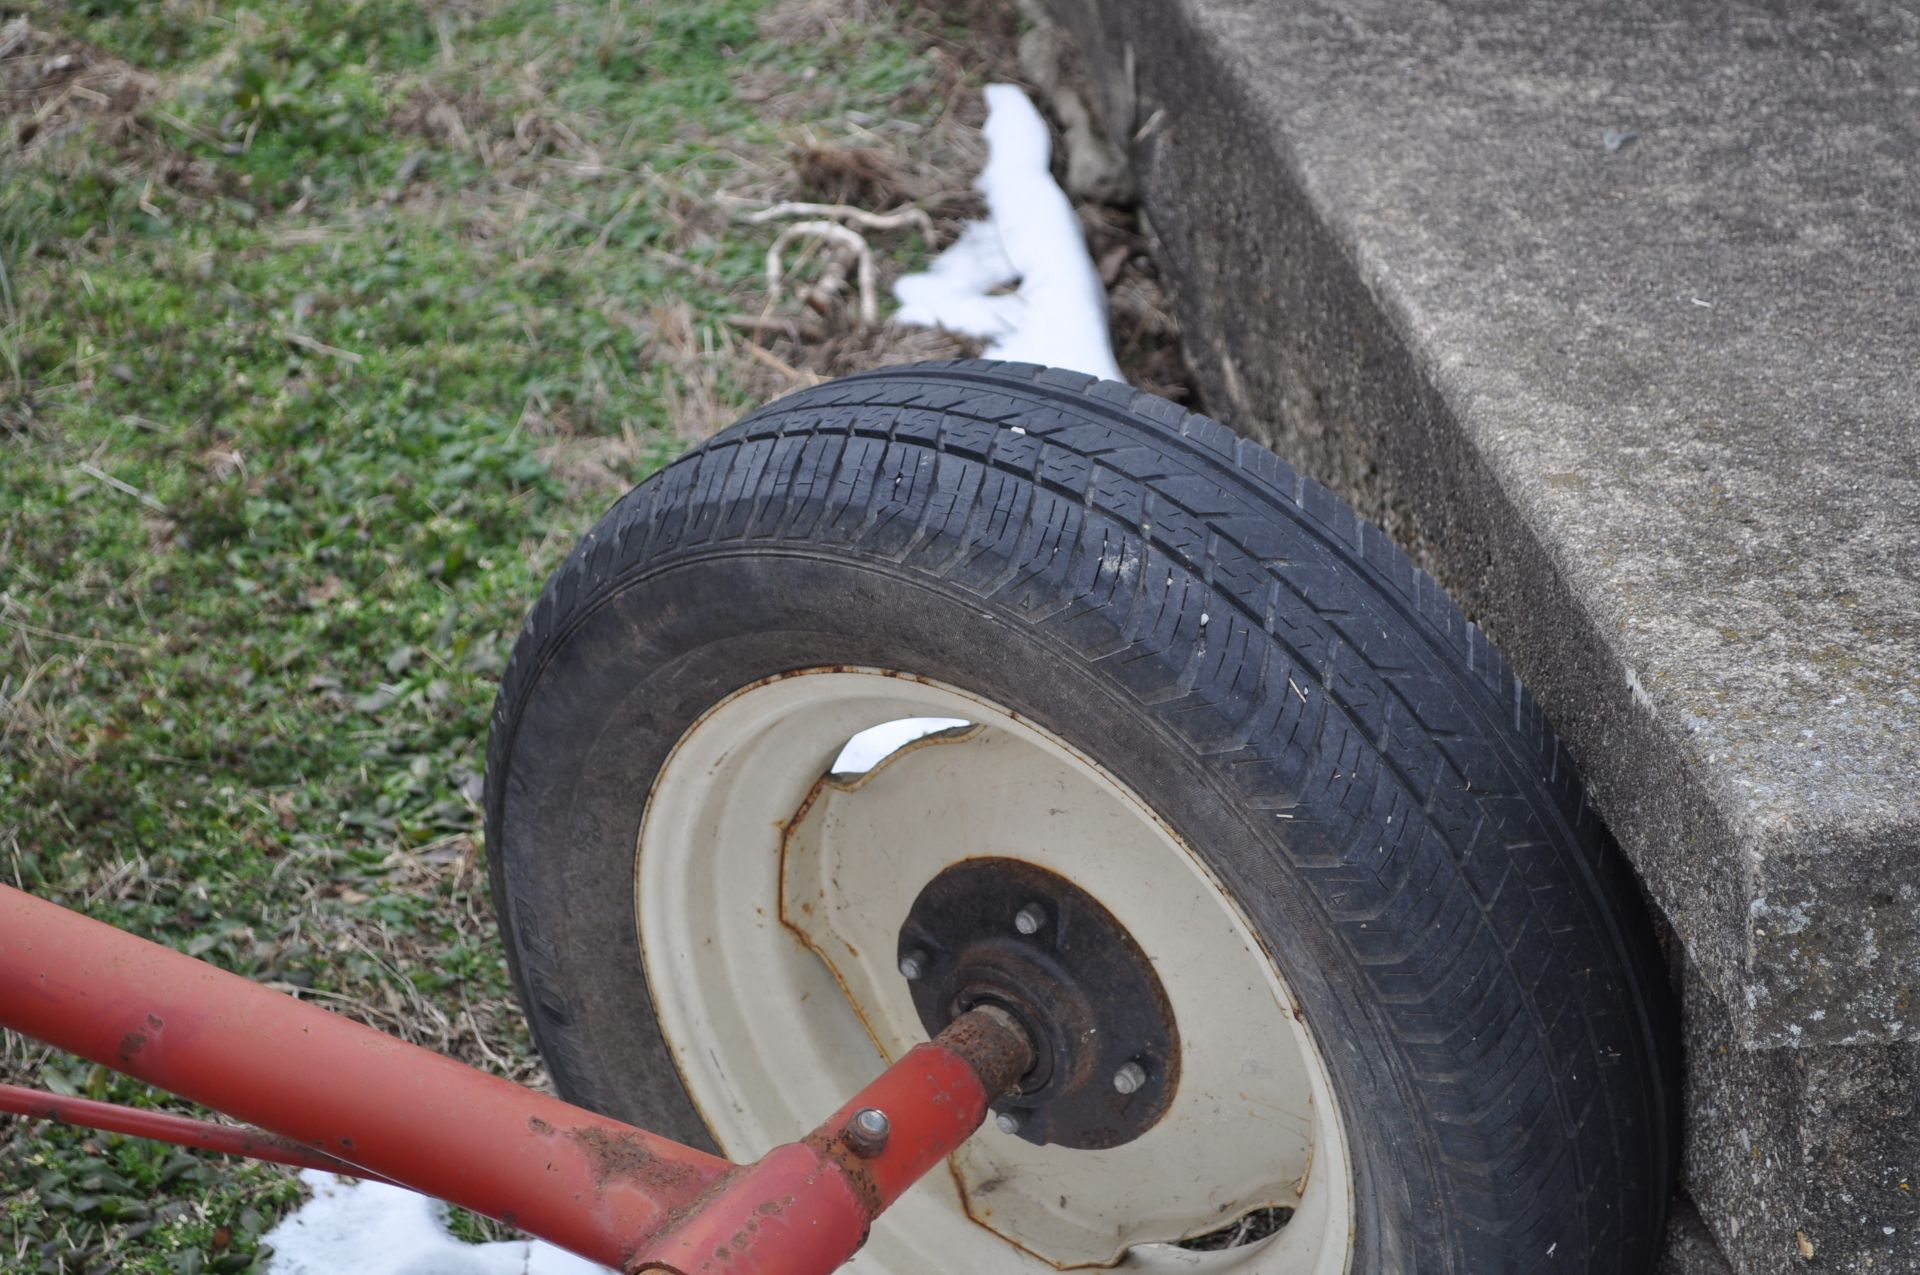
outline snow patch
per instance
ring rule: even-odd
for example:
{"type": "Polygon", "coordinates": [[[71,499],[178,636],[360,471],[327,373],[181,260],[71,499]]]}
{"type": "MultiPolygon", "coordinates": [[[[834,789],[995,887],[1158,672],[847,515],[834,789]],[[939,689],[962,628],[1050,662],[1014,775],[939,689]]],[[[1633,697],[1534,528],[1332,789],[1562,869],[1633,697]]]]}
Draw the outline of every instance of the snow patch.
{"type": "Polygon", "coordinates": [[[984,89],[989,114],[983,130],[990,156],[976,183],[988,203],[989,219],[970,224],[926,272],[902,277],[893,288],[901,307],[894,321],[913,326],[937,327],[990,341],[985,355],[1071,369],[1106,379],[1123,380],[1110,344],[1105,293],[1070,201],[1049,174],[1051,142],[1046,123],[1025,93],[1013,85],[995,84],[984,89]],[[995,290],[1017,283],[1017,291],[995,294],[995,290]]]}
{"type": "Polygon", "coordinates": [[[268,1275],[474,1275],[608,1275],[606,1269],[541,1241],[505,1241],[470,1245],[451,1236],[445,1228],[446,1206],[437,1200],[398,1187],[341,1178],[327,1171],[307,1170],[299,1175],[312,1192],[312,1198],[263,1237],[273,1250],[268,1275]]]}
{"type": "Polygon", "coordinates": [[[870,771],[886,758],[908,744],[929,735],[970,725],[965,719],[949,718],[908,718],[891,721],[862,731],[850,738],[829,769],[835,774],[861,774],[870,771]]]}

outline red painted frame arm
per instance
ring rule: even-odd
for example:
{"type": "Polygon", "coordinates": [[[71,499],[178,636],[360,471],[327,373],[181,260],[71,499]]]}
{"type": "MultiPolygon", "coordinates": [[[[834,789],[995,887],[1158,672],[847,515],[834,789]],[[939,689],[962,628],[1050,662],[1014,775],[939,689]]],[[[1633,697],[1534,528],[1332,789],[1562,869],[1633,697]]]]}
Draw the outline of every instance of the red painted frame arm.
{"type": "Polygon", "coordinates": [[[260,1127],[303,1147],[495,1218],[611,1267],[688,1275],[825,1275],[857,1251],[874,1216],[979,1127],[989,1101],[1012,1085],[1030,1062],[1028,1041],[1000,1015],[976,1010],[912,1051],[801,1143],[787,1144],[746,1168],[494,1077],[16,890],[0,885],[0,1024],[260,1127]],[[886,1111],[893,1129],[883,1149],[859,1156],[846,1138],[848,1120],[866,1106],[886,1111]]]}

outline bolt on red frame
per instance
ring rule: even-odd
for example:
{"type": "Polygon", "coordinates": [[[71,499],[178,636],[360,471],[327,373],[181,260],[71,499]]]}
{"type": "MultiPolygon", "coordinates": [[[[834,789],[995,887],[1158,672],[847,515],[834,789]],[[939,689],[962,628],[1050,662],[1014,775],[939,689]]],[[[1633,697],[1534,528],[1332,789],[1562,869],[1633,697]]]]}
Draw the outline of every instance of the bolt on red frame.
{"type": "Polygon", "coordinates": [[[16,890],[0,885],[0,1024],[260,1127],[251,1131],[9,1087],[0,1092],[0,1109],[402,1184],[490,1216],[607,1266],[680,1275],[825,1275],[854,1255],[874,1218],[978,1129],[988,1107],[1032,1065],[1031,1044],[1009,1016],[987,1007],[963,1015],[932,1041],[915,1047],[808,1136],[743,1167],[494,1077],[16,890]]]}

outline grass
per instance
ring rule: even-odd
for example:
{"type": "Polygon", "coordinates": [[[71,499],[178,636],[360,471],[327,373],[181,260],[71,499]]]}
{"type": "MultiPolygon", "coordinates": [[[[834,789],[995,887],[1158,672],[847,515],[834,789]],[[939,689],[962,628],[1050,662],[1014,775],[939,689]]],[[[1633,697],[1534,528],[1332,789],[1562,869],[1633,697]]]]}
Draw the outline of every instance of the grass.
{"type": "MultiPolygon", "coordinates": [[[[795,384],[876,361],[955,352],[946,337],[860,330],[830,286],[810,309],[768,306],[760,270],[776,226],[744,223],[739,211],[785,198],[848,197],[927,208],[943,236],[971,207],[976,88],[1013,31],[1006,15],[814,0],[546,0],[76,1],[0,9],[0,123],[9,137],[0,195],[0,875],[19,886],[518,1080],[540,1082],[488,914],[477,795],[493,683],[525,610],[572,540],[615,494],[750,405],[795,384]],[[960,56],[985,23],[1002,43],[990,58],[960,56]]],[[[300,1196],[285,1172],[64,1128],[0,1122],[0,1271],[184,1272],[258,1269],[261,1233],[300,1196]]],[[[175,1105],[123,1078],[8,1035],[0,1045],[0,1077],[127,1102],[175,1105]]],[[[871,235],[888,274],[925,261],[933,246],[912,229],[871,235]]],[[[832,275],[818,258],[797,267],[806,280],[832,275]]]]}

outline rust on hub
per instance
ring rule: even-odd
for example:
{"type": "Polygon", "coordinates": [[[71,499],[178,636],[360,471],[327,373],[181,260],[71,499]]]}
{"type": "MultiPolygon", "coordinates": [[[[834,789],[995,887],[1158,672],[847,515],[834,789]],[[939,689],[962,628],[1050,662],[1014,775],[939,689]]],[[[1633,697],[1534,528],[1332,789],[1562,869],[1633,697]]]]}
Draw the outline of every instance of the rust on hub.
{"type": "Polygon", "coordinates": [[[935,1037],[935,1043],[942,1045],[964,1058],[979,1078],[990,1103],[1007,1094],[1032,1067],[1035,1059],[1034,1046],[1024,1029],[1012,1014],[996,1005],[986,1004],[971,1010],[957,1018],[935,1037]]]}

